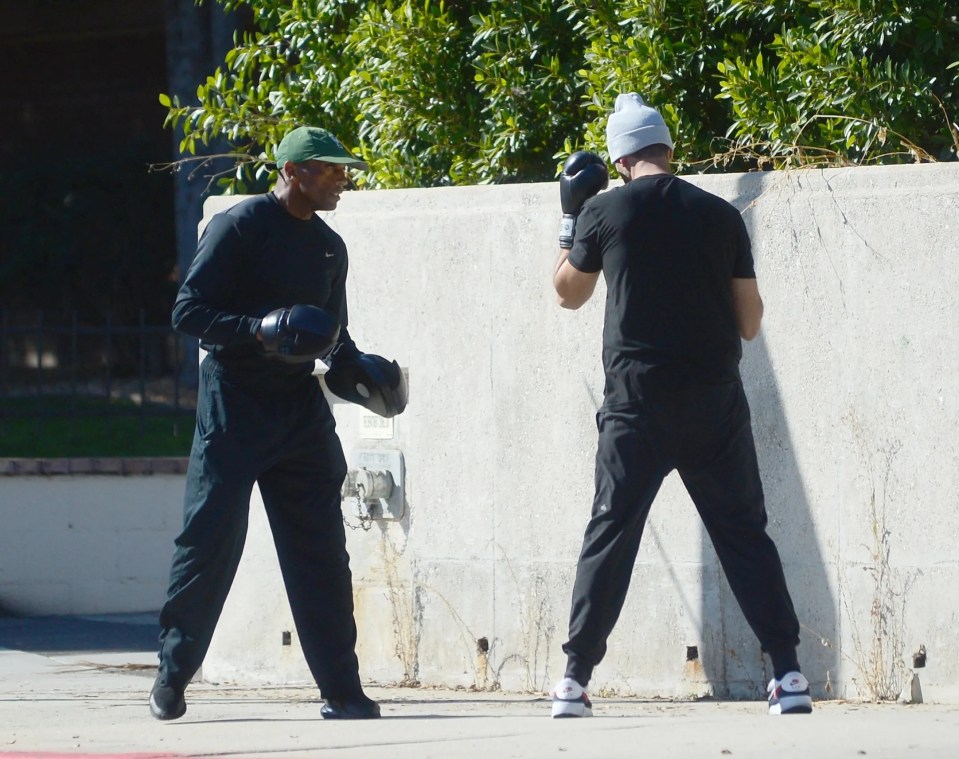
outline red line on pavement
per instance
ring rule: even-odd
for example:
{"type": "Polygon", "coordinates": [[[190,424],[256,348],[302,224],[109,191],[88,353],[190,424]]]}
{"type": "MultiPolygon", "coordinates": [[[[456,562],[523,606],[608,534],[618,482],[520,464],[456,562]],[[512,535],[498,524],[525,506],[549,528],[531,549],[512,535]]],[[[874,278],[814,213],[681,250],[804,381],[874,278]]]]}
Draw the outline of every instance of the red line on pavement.
{"type": "Polygon", "coordinates": [[[87,754],[38,752],[18,753],[12,753],[0,751],[0,759],[179,759],[187,755],[143,753],[113,754],[87,754]]]}

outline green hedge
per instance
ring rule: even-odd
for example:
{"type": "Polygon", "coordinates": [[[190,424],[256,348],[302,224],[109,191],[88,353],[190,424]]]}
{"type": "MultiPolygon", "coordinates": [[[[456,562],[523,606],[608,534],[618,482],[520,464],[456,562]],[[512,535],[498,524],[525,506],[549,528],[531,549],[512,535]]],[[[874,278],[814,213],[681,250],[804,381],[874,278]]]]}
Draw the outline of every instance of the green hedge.
{"type": "Polygon", "coordinates": [[[224,135],[241,155],[235,173],[222,179],[226,191],[244,191],[272,169],[265,161],[278,139],[294,124],[310,123],[330,128],[368,160],[372,169],[357,179],[361,185],[383,188],[545,180],[556,176],[559,162],[575,148],[605,149],[604,123],[617,93],[637,90],[663,112],[676,138],[679,170],[692,171],[947,160],[955,160],[959,138],[959,30],[956,4],[932,0],[609,0],[445,2],[376,2],[227,0],[224,7],[252,9],[255,26],[199,88],[196,103],[181,103],[161,94],[170,125],[182,130],[185,152],[224,135]]]}

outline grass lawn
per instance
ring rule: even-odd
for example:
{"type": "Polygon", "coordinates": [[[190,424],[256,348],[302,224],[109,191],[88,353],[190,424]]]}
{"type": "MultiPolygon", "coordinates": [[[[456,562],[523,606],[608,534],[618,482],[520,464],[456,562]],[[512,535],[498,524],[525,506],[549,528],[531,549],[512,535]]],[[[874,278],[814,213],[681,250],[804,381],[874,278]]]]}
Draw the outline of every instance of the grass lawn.
{"type": "Polygon", "coordinates": [[[194,426],[194,411],[181,409],[174,413],[172,408],[159,404],[147,404],[143,407],[126,400],[61,396],[44,396],[39,399],[35,397],[4,398],[0,403],[0,458],[167,457],[187,457],[191,448],[194,426]]]}

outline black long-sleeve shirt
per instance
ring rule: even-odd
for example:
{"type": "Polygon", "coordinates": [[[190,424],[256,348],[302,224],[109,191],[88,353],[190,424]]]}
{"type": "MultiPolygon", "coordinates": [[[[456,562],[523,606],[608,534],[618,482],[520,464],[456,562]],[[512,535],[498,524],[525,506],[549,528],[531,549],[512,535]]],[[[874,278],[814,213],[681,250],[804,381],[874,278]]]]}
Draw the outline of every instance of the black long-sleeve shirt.
{"type": "Polygon", "coordinates": [[[339,318],[341,327],[338,354],[346,355],[358,352],[347,330],[348,318],[345,285],[348,267],[347,249],[341,237],[316,215],[301,221],[287,212],[271,192],[250,198],[213,217],[200,238],[196,254],[174,304],[172,326],[179,332],[199,339],[202,347],[223,364],[241,367],[248,372],[286,374],[312,371],[312,364],[285,364],[266,354],[256,336],[263,316],[276,309],[304,303],[322,308],[339,318]]]}

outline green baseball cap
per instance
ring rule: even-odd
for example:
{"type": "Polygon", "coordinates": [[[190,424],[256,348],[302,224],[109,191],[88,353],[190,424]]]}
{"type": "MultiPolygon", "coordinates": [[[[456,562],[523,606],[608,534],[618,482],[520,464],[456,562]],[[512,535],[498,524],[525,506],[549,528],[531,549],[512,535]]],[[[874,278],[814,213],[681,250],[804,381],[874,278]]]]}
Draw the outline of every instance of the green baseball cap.
{"type": "Polygon", "coordinates": [[[302,126],[294,129],[283,138],[275,150],[275,163],[279,169],[288,161],[298,163],[310,160],[318,160],[330,163],[344,164],[352,168],[368,170],[368,164],[352,155],[332,133],[322,128],[302,126]]]}

